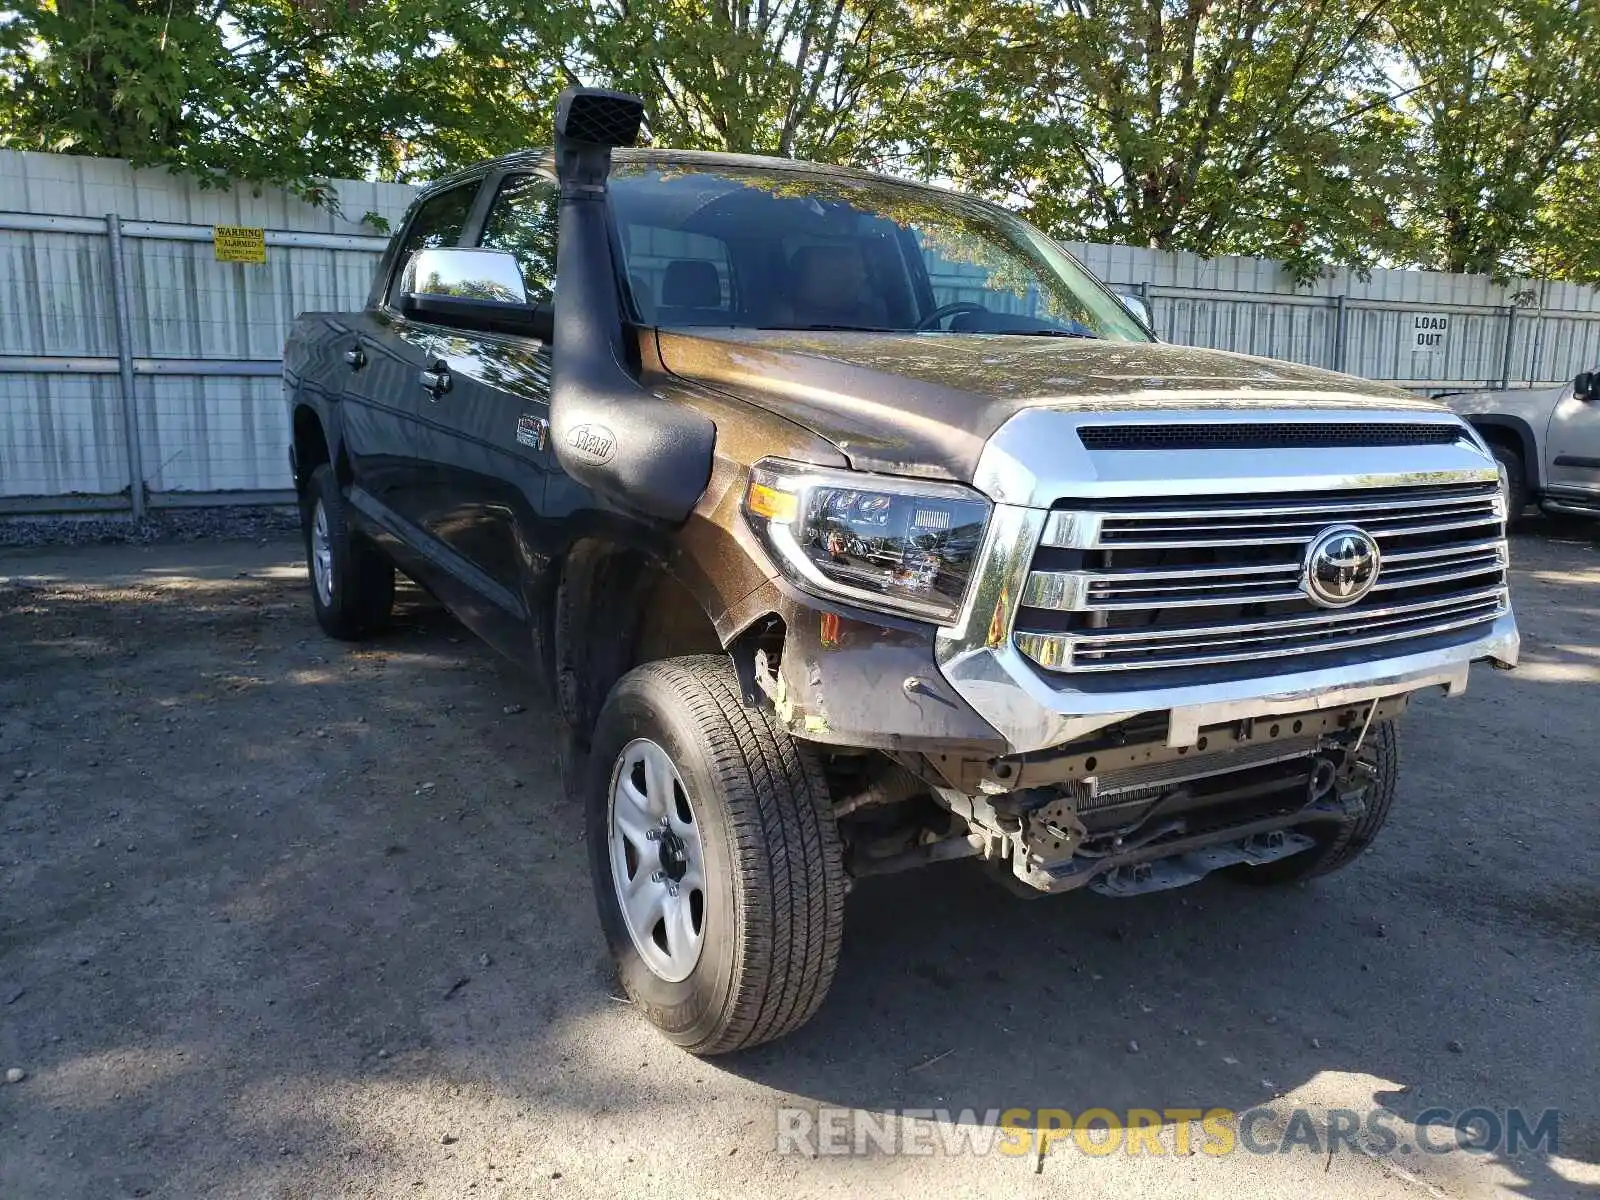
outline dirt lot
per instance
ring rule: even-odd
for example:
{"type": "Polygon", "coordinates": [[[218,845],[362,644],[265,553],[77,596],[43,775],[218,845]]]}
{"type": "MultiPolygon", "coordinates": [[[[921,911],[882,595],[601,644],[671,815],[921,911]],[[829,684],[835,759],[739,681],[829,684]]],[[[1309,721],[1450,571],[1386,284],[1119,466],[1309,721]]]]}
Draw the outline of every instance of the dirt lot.
{"type": "Polygon", "coordinates": [[[1342,876],[1279,894],[1219,882],[1124,902],[1085,895],[1029,903],[1013,899],[962,863],[857,887],[838,984],[816,1022],[792,1039],[731,1059],[699,1063],[658,1040],[618,997],[590,903],[579,807],[558,788],[549,721],[531,687],[444,615],[408,594],[397,631],[364,648],[327,642],[312,624],[294,544],[235,543],[7,553],[0,557],[0,1066],[28,1072],[0,1090],[0,1197],[244,1196],[1152,1195],[1597,1195],[1600,1187],[1600,831],[1600,556],[1580,531],[1520,539],[1515,550],[1527,665],[1513,676],[1482,670],[1461,700],[1428,699],[1407,719],[1401,802],[1380,847],[1342,876]],[[1168,1108],[1375,1109],[1401,1122],[1431,1107],[1561,1110],[1558,1154],[1325,1153],[1089,1156],[1064,1143],[1046,1159],[979,1154],[807,1158],[775,1152],[777,1106],[863,1109],[1168,1108]]]}

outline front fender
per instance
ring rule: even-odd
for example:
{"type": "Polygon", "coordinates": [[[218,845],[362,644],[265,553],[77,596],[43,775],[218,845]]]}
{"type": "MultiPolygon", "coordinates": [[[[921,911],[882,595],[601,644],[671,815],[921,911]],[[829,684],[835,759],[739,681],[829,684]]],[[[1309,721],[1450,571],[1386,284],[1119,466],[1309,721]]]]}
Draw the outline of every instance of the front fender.
{"type": "Polygon", "coordinates": [[[1527,485],[1532,492],[1536,493],[1543,490],[1543,456],[1539,438],[1529,421],[1518,415],[1498,413],[1486,414],[1468,414],[1462,418],[1479,431],[1493,429],[1507,431],[1515,438],[1521,450],[1527,485]]]}

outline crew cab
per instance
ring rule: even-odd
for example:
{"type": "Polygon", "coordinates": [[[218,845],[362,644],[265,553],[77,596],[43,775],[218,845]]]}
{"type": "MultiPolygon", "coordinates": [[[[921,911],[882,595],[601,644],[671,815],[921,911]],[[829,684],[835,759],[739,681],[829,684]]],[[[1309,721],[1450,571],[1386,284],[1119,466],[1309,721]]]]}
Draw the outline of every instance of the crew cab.
{"type": "Polygon", "coordinates": [[[1531,505],[1562,514],[1600,518],[1600,370],[1579,373],[1572,383],[1555,387],[1456,393],[1439,397],[1477,429],[1497,461],[1511,525],[1515,525],[1531,505]]]}
{"type": "Polygon", "coordinates": [[[1496,464],[1477,434],[1443,406],[1353,378],[1269,360],[1165,345],[1070,255],[1009,211],[930,186],[791,160],[634,148],[643,106],[619,93],[576,89],[560,100],[554,150],[517,153],[440,181],[420,194],[386,251],[363,312],[303,314],[285,347],[285,381],[316,619],[335,638],[373,635],[389,615],[398,568],[549,689],[569,786],[582,793],[598,916],[628,994],[667,1037],[700,1055],[747,1047],[795,1029],[817,1010],[834,976],[852,879],[964,857],[1029,895],[1089,887],[1117,897],[1190,883],[1219,868],[1249,883],[1288,884],[1349,865],[1375,838],[1396,796],[1396,717],[1424,689],[1462,690],[1474,661],[1513,666],[1518,655],[1496,464]]]}

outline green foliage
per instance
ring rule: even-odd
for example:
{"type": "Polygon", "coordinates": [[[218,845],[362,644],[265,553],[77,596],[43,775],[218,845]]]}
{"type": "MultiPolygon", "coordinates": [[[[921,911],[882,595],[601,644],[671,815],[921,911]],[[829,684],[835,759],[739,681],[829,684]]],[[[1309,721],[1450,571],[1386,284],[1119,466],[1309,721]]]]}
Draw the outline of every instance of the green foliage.
{"type": "Polygon", "coordinates": [[[1009,0],[923,6],[916,30],[953,51],[951,67],[918,86],[913,103],[919,126],[907,140],[915,146],[950,144],[938,167],[966,186],[1019,203],[1046,228],[1092,230],[1102,239],[1210,255],[1233,252],[1268,254],[1311,276],[1325,262],[1364,264],[1391,253],[1404,241],[1388,216],[1403,185],[1397,130],[1380,122],[1351,119],[1381,93],[1384,80],[1374,65],[1378,24],[1372,2],[1352,8],[1335,0],[1111,0],[1091,5],[1009,0]]]}
{"type": "Polygon", "coordinates": [[[332,205],[331,177],[425,178],[547,138],[553,98],[569,82],[610,84],[645,96],[655,143],[855,163],[955,184],[1004,201],[1059,237],[1125,242],[1210,256],[1235,252],[1276,257],[1305,280],[1330,267],[1393,264],[1600,281],[1600,4],[1588,0],[1096,0],[120,0],[26,0],[0,14],[0,146],[112,155],[190,173],[206,182],[286,185],[314,203],[332,205]]]}
{"type": "Polygon", "coordinates": [[[1392,9],[1390,40],[1418,81],[1398,108],[1414,122],[1416,163],[1428,186],[1417,192],[1410,208],[1419,261],[1442,269],[1501,274],[1524,272],[1600,281],[1600,221],[1595,214],[1596,153],[1600,150],[1600,7],[1588,0],[1454,0],[1446,5],[1410,0],[1392,9]]]}
{"type": "Polygon", "coordinates": [[[234,181],[286,186],[313,204],[334,206],[333,177],[420,178],[536,141],[549,124],[552,101],[561,84],[556,68],[507,49],[500,36],[509,10],[437,0],[55,0],[27,0],[0,30],[0,147],[115,156],[142,166],[161,165],[222,187],[234,181]]]}

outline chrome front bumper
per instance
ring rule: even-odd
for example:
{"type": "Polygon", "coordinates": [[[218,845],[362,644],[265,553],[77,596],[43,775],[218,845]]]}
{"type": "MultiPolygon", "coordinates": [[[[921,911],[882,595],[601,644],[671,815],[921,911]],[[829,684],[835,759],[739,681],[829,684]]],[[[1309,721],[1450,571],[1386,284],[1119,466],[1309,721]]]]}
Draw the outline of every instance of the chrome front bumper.
{"type": "MultiPolygon", "coordinates": [[[[935,654],[944,677],[962,698],[1005,737],[1013,754],[1056,747],[1142,713],[1167,712],[1170,746],[1195,745],[1201,728],[1232,720],[1340,706],[1440,686],[1453,695],[1464,689],[1471,663],[1485,659],[1510,668],[1518,659],[1520,639],[1512,612],[1497,618],[1482,637],[1442,648],[1374,656],[1371,660],[1298,672],[1286,658],[1283,673],[1240,680],[1219,669],[1211,682],[1114,690],[1080,688],[1071,671],[1045,676],[1015,647],[1013,623],[1052,504],[1060,498],[1155,494],[1244,493],[1408,485],[1497,478],[1494,465],[1464,425],[1461,442],[1443,446],[1375,448],[1361,453],[1362,472],[1350,471],[1341,452],[1317,449],[1280,453],[1130,452],[1096,455],[1082,450],[1076,426],[1104,415],[1043,409],[1022,412],[993,437],[979,465],[977,483],[996,502],[985,540],[976,583],[956,623],[938,631],[935,654]],[[1053,471],[1029,462],[1048,452],[1053,471]]],[[[1169,408],[1117,414],[1117,421],[1374,419],[1381,414],[1295,410],[1175,412],[1169,408]]],[[[1460,423],[1442,411],[1435,419],[1460,423]]]]}

